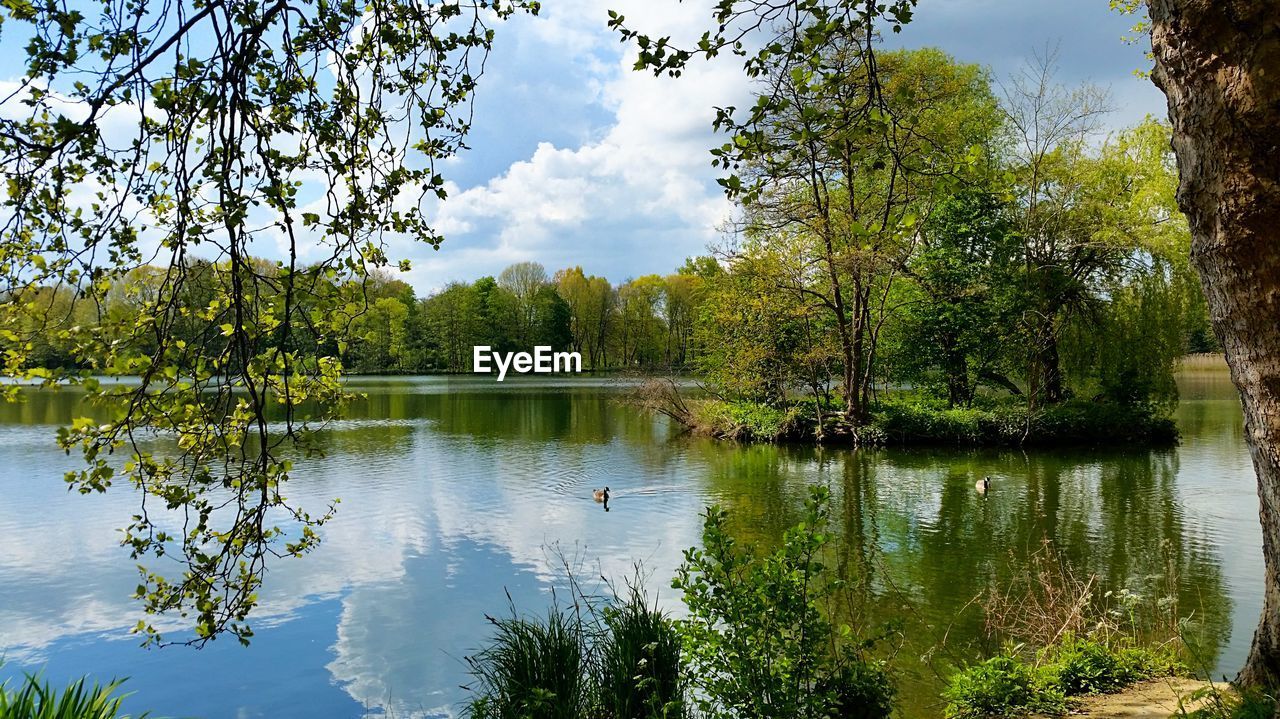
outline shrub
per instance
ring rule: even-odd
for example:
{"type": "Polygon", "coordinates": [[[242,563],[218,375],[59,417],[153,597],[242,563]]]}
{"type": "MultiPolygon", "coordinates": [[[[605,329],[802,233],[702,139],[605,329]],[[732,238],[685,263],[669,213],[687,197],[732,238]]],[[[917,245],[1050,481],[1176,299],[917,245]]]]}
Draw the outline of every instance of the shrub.
{"type": "Polygon", "coordinates": [[[1011,717],[1035,713],[1060,714],[1066,711],[1068,697],[1117,691],[1144,679],[1181,673],[1186,670],[1171,653],[1131,646],[1117,647],[1096,639],[1067,636],[1062,642],[1039,652],[1039,664],[1032,664],[1009,652],[965,669],[951,677],[943,696],[948,702],[946,714],[951,719],[975,719],[979,717],[1011,717]]]}
{"type": "Polygon", "coordinates": [[[715,400],[704,400],[690,403],[691,421],[695,429],[721,438],[743,440],[774,441],[790,433],[796,421],[796,412],[764,404],[744,401],[730,402],[715,400]]]}
{"type": "Polygon", "coordinates": [[[1067,696],[1113,692],[1145,679],[1179,673],[1183,669],[1173,656],[1153,650],[1130,646],[1115,648],[1094,639],[1068,637],[1063,643],[1047,652],[1048,665],[1055,676],[1055,685],[1067,696]]]}
{"type": "MultiPolygon", "coordinates": [[[[114,681],[104,686],[96,683],[89,685],[86,679],[77,680],[59,692],[36,676],[28,675],[17,689],[11,690],[7,684],[0,686],[0,717],[7,719],[129,719],[120,712],[124,696],[116,693],[123,682],[114,681]]],[[[142,714],[137,719],[143,719],[148,715],[142,714]]]]}
{"type": "Polygon", "coordinates": [[[894,398],[881,403],[873,411],[869,426],[872,431],[860,430],[863,437],[883,437],[885,443],[908,444],[951,444],[968,446],[1118,444],[1138,442],[1163,444],[1175,442],[1178,436],[1175,423],[1150,407],[1079,401],[1068,402],[1039,409],[1028,414],[1024,406],[1007,404],[978,408],[947,408],[935,402],[916,398],[894,398]]]}
{"type": "Polygon", "coordinates": [[[953,676],[943,694],[947,703],[945,714],[950,719],[976,719],[980,717],[1014,717],[1033,713],[1060,714],[1066,711],[1066,697],[1054,687],[1050,677],[1043,671],[1010,654],[1004,654],[966,668],[953,676]]]}
{"type": "Polygon", "coordinates": [[[883,719],[891,715],[896,688],[884,664],[865,661],[852,661],[844,664],[832,674],[818,681],[818,694],[830,697],[831,709],[830,716],[845,719],[883,719]]]}
{"type": "Polygon", "coordinates": [[[739,548],[726,529],[727,513],[714,507],[705,513],[702,549],[687,549],[685,563],[678,571],[674,586],[683,591],[690,618],[679,622],[693,697],[701,714],[711,718],[728,717],[815,719],[839,715],[881,719],[889,715],[894,690],[882,668],[863,657],[863,646],[844,638],[852,633],[846,626],[837,631],[819,609],[833,599],[841,583],[820,560],[829,536],[828,491],[814,488],[805,521],[786,532],[780,550],[763,556],[748,548],[739,548]]]}

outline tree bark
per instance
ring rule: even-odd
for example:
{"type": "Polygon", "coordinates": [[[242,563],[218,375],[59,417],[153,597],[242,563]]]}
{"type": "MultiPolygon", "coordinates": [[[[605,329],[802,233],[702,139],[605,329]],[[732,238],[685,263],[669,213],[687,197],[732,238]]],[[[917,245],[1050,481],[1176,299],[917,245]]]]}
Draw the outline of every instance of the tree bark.
{"type": "Polygon", "coordinates": [[[1193,232],[1192,253],[1210,307],[1214,328],[1224,347],[1233,381],[1242,395],[1248,445],[1257,475],[1265,564],[1265,592],[1263,614],[1246,664],[1237,680],[1244,685],[1280,685],[1280,0],[1148,0],[1156,65],[1154,80],[1167,96],[1181,178],[1178,199],[1193,232]]]}

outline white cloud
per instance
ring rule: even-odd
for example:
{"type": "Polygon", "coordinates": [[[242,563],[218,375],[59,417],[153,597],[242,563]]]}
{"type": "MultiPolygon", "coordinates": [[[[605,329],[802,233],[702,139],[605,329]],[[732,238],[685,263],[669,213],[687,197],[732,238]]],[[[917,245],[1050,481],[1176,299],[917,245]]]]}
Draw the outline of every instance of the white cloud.
{"type": "MultiPolygon", "coordinates": [[[[612,123],[595,138],[572,148],[541,141],[529,157],[517,161],[483,184],[453,191],[432,220],[448,240],[439,252],[416,258],[411,280],[420,288],[439,287],[447,281],[498,272],[508,263],[529,259],[541,260],[552,269],[575,264],[618,281],[635,274],[671,271],[685,256],[702,252],[730,208],[717,185],[708,150],[718,141],[711,130],[715,106],[744,103],[749,90],[733,58],[712,63],[696,61],[679,80],[631,71],[635,59],[604,29],[604,15],[584,9],[596,3],[570,1],[558,6],[558,13],[532,23],[540,40],[560,50],[588,53],[611,49],[613,62],[597,67],[598,103],[612,114],[612,123]]],[[[639,3],[623,12],[639,26],[663,33],[677,27],[695,27],[693,16],[705,17],[703,8],[684,6],[659,11],[639,3]]]]}

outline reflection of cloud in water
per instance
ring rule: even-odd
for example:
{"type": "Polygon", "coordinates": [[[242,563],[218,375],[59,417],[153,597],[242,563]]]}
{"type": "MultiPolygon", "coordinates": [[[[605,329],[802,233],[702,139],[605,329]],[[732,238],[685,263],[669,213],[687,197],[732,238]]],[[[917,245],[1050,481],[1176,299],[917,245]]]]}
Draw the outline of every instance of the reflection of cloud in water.
{"type": "Polygon", "coordinates": [[[393,581],[358,582],[344,597],[331,673],[356,701],[373,705],[390,704],[395,713],[451,709],[460,697],[455,687],[468,681],[463,656],[476,648],[490,630],[483,615],[507,612],[507,591],[522,610],[539,610],[547,604],[550,588],[564,583],[561,547],[571,563],[580,559],[585,578],[630,576],[636,556],[660,574],[663,583],[680,560],[682,550],[695,542],[701,524],[695,508],[673,522],[668,507],[652,507],[663,516],[646,516],[646,502],[621,500],[607,514],[591,499],[589,481],[597,468],[627,466],[634,477],[644,473],[626,446],[574,446],[518,441],[496,443],[424,433],[416,434],[400,460],[412,470],[395,482],[401,490],[370,487],[363,491],[359,513],[368,517],[343,519],[389,533],[380,541],[363,545],[394,554],[402,564],[393,581]],[[438,542],[435,551],[403,541],[413,534],[393,530],[409,517],[432,528],[424,533],[438,542]],[[370,493],[392,495],[395,500],[366,502],[370,493]]]}
{"type": "MultiPolygon", "coordinates": [[[[292,692],[300,710],[327,707],[308,697],[351,698],[352,706],[387,706],[403,716],[453,710],[467,678],[462,658],[490,633],[483,615],[506,612],[508,590],[521,609],[540,613],[564,574],[554,544],[581,563],[581,576],[627,577],[641,558],[668,607],[679,601],[666,582],[685,548],[698,541],[703,504],[718,500],[732,509],[741,539],[772,542],[799,517],[809,482],[832,486],[838,531],[879,548],[894,580],[940,617],[1019,550],[1055,535],[1074,561],[1119,581],[1150,569],[1165,539],[1178,551],[1190,589],[1220,598],[1238,627],[1251,628],[1259,610],[1248,606],[1260,569],[1255,554],[1231,551],[1219,565],[1220,546],[1251,546],[1258,538],[1248,461],[1233,420],[1207,415],[1176,453],[849,452],[771,447],[746,447],[696,440],[668,442],[666,426],[596,393],[529,391],[475,395],[422,392],[370,400],[391,422],[355,418],[326,433],[327,458],[300,461],[288,491],[298,504],[314,510],[335,496],[345,499],[314,555],[272,563],[253,622],[260,634],[248,651],[222,641],[214,652],[141,652],[127,633],[142,611],[129,597],[138,579],[115,530],[135,509],[136,496],[124,485],[90,498],[66,493],[58,477],[80,461],[51,451],[52,424],[61,419],[37,404],[25,409],[42,425],[1,425],[0,461],[6,493],[0,514],[0,648],[12,663],[75,662],[74,674],[96,667],[131,675],[155,696],[179,701],[212,680],[210,716],[245,707],[248,716],[270,716],[262,706],[292,692]],[[991,495],[977,499],[972,483],[986,473],[994,477],[991,495]],[[612,488],[611,513],[592,501],[592,488],[612,488]],[[1233,608],[1223,592],[1247,597],[1233,608]]],[[[1230,632],[1229,658],[1249,632],[1230,632]]],[[[391,392],[412,380],[387,380],[391,392]]],[[[349,716],[326,710],[315,716],[349,716]]]]}

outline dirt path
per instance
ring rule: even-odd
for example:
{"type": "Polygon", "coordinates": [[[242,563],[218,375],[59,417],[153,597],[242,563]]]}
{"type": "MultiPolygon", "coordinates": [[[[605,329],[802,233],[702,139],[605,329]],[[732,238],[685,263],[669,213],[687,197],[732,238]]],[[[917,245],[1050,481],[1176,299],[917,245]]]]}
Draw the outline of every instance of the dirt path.
{"type": "Polygon", "coordinates": [[[1086,716],[1092,719],[1167,719],[1177,713],[1179,708],[1179,697],[1183,697],[1185,708],[1189,711],[1199,707],[1186,698],[1196,690],[1207,685],[1203,682],[1191,679],[1169,678],[1140,683],[1121,693],[1085,698],[1074,714],[1086,716]]]}

